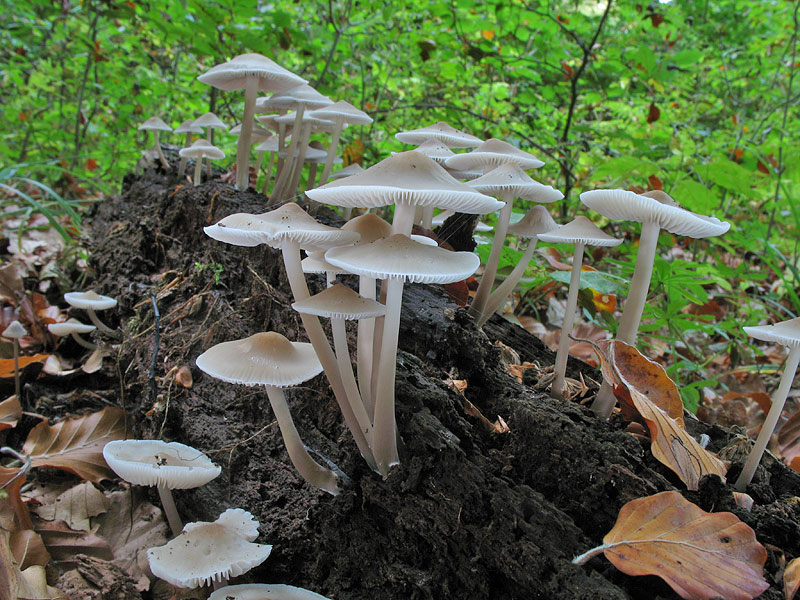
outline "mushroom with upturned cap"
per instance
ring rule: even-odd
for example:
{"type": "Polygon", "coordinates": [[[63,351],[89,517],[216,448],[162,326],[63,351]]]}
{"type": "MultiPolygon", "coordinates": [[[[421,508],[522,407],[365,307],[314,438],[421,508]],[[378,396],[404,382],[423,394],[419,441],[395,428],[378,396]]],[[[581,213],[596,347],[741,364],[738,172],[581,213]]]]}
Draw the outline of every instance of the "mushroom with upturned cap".
{"type": "Polygon", "coordinates": [[[340,493],[339,476],[330,469],[320,465],[311,457],[294,424],[282,388],[297,385],[314,377],[322,371],[322,366],[311,344],[290,341],[277,332],[256,333],[245,339],[220,343],[207,350],[196,359],[197,366],[206,373],[223,381],[251,386],[264,385],[291,461],[302,477],[310,484],[334,495],[340,493]]]}
{"type": "Polygon", "coordinates": [[[800,318],[796,318],[771,325],[748,327],[744,327],[744,331],[750,336],[760,340],[774,342],[788,347],[790,351],[784,366],[784,371],[778,387],[772,396],[770,408],[754,445],[734,486],[737,491],[744,492],[752,480],[753,476],[768,443],[776,427],[790,389],[800,361],[800,318]]]}
{"type": "Polygon", "coordinates": [[[555,371],[555,377],[551,390],[551,396],[558,399],[562,397],[566,366],[569,353],[569,335],[572,329],[576,312],[584,247],[588,245],[611,247],[619,245],[623,241],[605,233],[584,216],[578,216],[572,221],[552,231],[537,235],[539,240],[551,243],[569,243],[575,245],[572,267],[572,273],[556,358],[555,371]]]}
{"type": "Polygon", "coordinates": [[[103,455],[109,467],[120,477],[130,483],[145,486],[156,486],[169,524],[173,534],[177,536],[183,528],[171,490],[176,489],[192,489],[204,485],[218,476],[221,472],[221,468],[215,464],[202,452],[179,442],[167,442],[159,440],[115,440],[106,444],[103,449],[103,455]]]}
{"type": "Polygon", "coordinates": [[[171,132],[172,128],[158,117],[152,117],[140,125],[139,125],[138,130],[143,131],[152,131],[154,139],[154,147],[165,171],[169,170],[169,165],[160,146],[159,135],[161,131],[171,132]]]}
{"type": "Polygon", "coordinates": [[[73,307],[86,310],[92,323],[101,331],[114,337],[119,337],[119,333],[106,325],[97,317],[96,312],[110,309],[117,305],[116,299],[98,294],[92,290],[84,292],[71,292],[63,294],[65,301],[73,307]]]}

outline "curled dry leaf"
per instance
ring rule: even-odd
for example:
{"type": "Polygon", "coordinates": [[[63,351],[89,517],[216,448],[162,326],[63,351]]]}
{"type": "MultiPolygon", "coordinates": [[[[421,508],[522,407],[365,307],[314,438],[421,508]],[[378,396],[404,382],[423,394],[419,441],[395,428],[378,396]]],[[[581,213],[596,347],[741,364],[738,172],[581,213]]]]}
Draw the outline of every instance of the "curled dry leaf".
{"type": "Polygon", "coordinates": [[[783,581],[784,593],[787,600],[793,600],[800,586],[800,558],[795,558],[786,565],[784,572],[783,581]]]}
{"type": "Polygon", "coordinates": [[[623,506],[611,531],[604,537],[602,545],[576,558],[573,562],[579,565],[600,552],[621,571],[629,575],[656,575],[666,581],[675,592],[685,599],[700,600],[723,598],[730,600],[752,600],[770,587],[763,577],[763,568],[767,555],[763,546],[757,542],[754,531],[731,513],[707,513],[673,490],[632,501],[623,506]]]}
{"type": "Polygon", "coordinates": [[[16,520],[16,524],[22,529],[32,529],[33,527],[29,511],[22,499],[20,493],[20,489],[25,482],[25,474],[20,472],[22,469],[4,467],[0,466],[0,489],[3,489],[7,495],[6,500],[0,499],[0,503],[4,502],[13,510],[16,520]]]}
{"type": "Polygon", "coordinates": [[[40,505],[32,507],[33,512],[43,519],[48,521],[57,520],[64,520],[71,529],[89,531],[91,527],[90,517],[95,517],[105,512],[108,506],[108,500],[91,482],[83,482],[76,485],[41,484],[25,492],[25,498],[31,498],[40,505]]]}
{"type": "Polygon", "coordinates": [[[41,537],[50,553],[53,560],[60,563],[61,568],[71,568],[74,564],[74,557],[78,554],[83,554],[104,560],[111,561],[113,557],[109,544],[106,540],[91,532],[72,530],[64,521],[49,521],[37,520],[34,529],[41,537]]]}
{"type": "Polygon", "coordinates": [[[22,408],[16,395],[13,395],[0,403],[0,432],[4,429],[15,427],[22,414],[22,408]]]}
{"type": "Polygon", "coordinates": [[[46,566],[50,559],[50,555],[44,545],[42,538],[38,534],[31,530],[16,530],[10,533],[9,543],[11,550],[20,569],[24,570],[31,566],[46,566]]]}
{"type": "Polygon", "coordinates": [[[46,422],[40,423],[30,433],[23,447],[23,453],[31,456],[33,467],[55,467],[64,469],[95,483],[114,477],[114,473],[109,469],[102,455],[103,448],[107,442],[125,438],[125,414],[119,407],[107,407],[101,411],[84,416],[65,420],[51,426],[46,422]]]}

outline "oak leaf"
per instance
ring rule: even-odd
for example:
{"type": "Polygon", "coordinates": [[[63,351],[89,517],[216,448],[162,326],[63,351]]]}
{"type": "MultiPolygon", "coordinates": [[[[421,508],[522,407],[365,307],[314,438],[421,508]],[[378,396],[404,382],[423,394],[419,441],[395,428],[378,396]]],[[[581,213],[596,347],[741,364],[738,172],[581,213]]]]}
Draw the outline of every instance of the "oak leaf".
{"type": "Polygon", "coordinates": [[[0,432],[4,429],[15,427],[22,414],[21,404],[15,394],[0,403],[0,432]]]}
{"type": "Polygon", "coordinates": [[[32,467],[55,467],[67,470],[87,480],[98,483],[102,480],[114,477],[114,473],[109,469],[102,455],[103,448],[107,442],[125,438],[125,417],[123,410],[117,407],[107,407],[101,411],[80,417],[65,420],[51,426],[46,422],[38,424],[29,434],[21,452],[32,458],[32,467]]]}
{"type": "Polygon", "coordinates": [[[578,564],[601,552],[621,571],[631,576],[656,575],[666,581],[674,591],[684,599],[703,600],[722,598],[729,600],[749,600],[763,593],[770,585],[763,579],[763,568],[767,555],[763,546],[757,542],[754,531],[731,513],[707,513],[674,491],[669,491],[631,501],[622,507],[614,527],[603,539],[603,545],[584,554],[573,561],[578,564]]]}

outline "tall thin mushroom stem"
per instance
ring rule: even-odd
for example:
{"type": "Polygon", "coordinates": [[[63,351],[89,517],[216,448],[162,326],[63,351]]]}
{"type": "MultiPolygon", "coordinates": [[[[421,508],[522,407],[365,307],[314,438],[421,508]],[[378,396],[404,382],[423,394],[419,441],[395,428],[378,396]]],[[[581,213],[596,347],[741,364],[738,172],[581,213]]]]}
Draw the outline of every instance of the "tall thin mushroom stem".
{"type": "Polygon", "coordinates": [[[258,77],[248,77],[245,89],[245,107],[241,127],[241,132],[237,143],[236,180],[236,186],[239,191],[245,191],[249,185],[249,156],[251,148],[251,140],[254,117],[255,105],[259,82],[258,77]]]}
{"type": "Polygon", "coordinates": [[[161,163],[165,171],[169,171],[169,165],[164,155],[160,145],[159,136],[160,132],[157,128],[153,130],[154,140],[154,145],[161,163]]]}
{"type": "MultiPolygon", "coordinates": [[[[178,179],[182,179],[184,176],[188,160],[188,157],[185,156],[180,158],[178,173],[178,179]]],[[[188,132],[185,139],[184,148],[188,148],[191,144],[191,139],[192,133],[188,132]]]]}
{"type": "Polygon", "coordinates": [[[283,166],[279,173],[270,199],[270,203],[278,202],[282,199],[285,188],[293,171],[295,152],[298,146],[298,138],[302,137],[302,121],[305,110],[305,103],[299,103],[296,109],[296,114],[292,132],[292,137],[283,166]]]}
{"type": "MultiPolygon", "coordinates": [[[[359,389],[353,371],[346,336],[345,319],[336,317],[331,318],[331,326],[335,353],[343,383],[347,391],[349,397],[360,397],[359,389]]],[[[372,446],[372,424],[364,406],[365,410],[354,411],[356,417],[359,421],[361,429],[365,434],[368,444],[372,446]]]]}
{"type": "Polygon", "coordinates": [[[93,309],[87,308],[86,310],[91,321],[97,328],[99,330],[109,335],[114,337],[118,337],[119,333],[113,329],[104,324],[98,317],[93,309]]]}
{"type": "Polygon", "coordinates": [[[513,197],[506,193],[503,198],[505,205],[500,211],[489,258],[483,272],[478,288],[468,311],[475,319],[483,314],[493,286],[502,249],[504,245],[513,206],[513,197]]]}
{"type": "Polygon", "coordinates": [[[534,237],[531,240],[523,256],[509,275],[494,292],[490,295],[483,312],[478,318],[476,322],[478,327],[482,327],[485,323],[500,307],[506,299],[512,292],[521,279],[532,257],[538,242],[538,239],[534,237]]]}
{"type": "Polygon", "coordinates": [[[568,297],[560,334],[555,367],[555,378],[551,390],[551,397],[561,400],[565,377],[565,373],[569,352],[569,336],[573,327],[577,305],[583,256],[585,244],[578,242],[575,246],[568,297]]]}
{"type": "MultiPolygon", "coordinates": [[[[371,419],[374,415],[374,397],[371,390],[372,384],[373,352],[373,343],[376,318],[369,319],[359,319],[357,333],[357,370],[358,382],[362,400],[371,419]]],[[[359,293],[362,297],[372,300],[376,298],[376,279],[362,276],[359,279],[359,293]]]]}
{"type": "Polygon", "coordinates": [[[13,341],[13,361],[14,369],[15,389],[15,393],[17,400],[21,402],[21,387],[20,383],[19,360],[19,340],[15,338],[13,341]]]}
{"type": "Polygon", "coordinates": [[[311,122],[309,122],[304,124],[302,131],[302,139],[301,139],[297,158],[295,162],[293,174],[288,189],[292,195],[296,195],[298,190],[299,182],[303,168],[311,133],[311,122]]]}
{"type": "Polygon", "coordinates": [[[162,506],[171,530],[174,536],[178,536],[181,532],[183,528],[183,524],[178,512],[171,490],[165,486],[159,484],[157,487],[162,506]]]}
{"type": "Polygon", "coordinates": [[[202,176],[202,171],[203,157],[197,157],[196,161],[193,180],[193,185],[196,187],[201,184],[202,176]]]}
{"type": "Polygon", "coordinates": [[[344,116],[337,116],[334,120],[336,125],[331,135],[331,139],[326,160],[325,165],[320,178],[320,186],[326,183],[330,173],[340,138],[341,132],[343,128],[344,120],[344,116]]]}
{"type": "Polygon", "coordinates": [[[792,347],[787,359],[778,389],[773,394],[769,411],[754,445],[734,486],[737,491],[744,492],[751,481],[779,419],[798,367],[800,363],[800,345],[792,347]]]}

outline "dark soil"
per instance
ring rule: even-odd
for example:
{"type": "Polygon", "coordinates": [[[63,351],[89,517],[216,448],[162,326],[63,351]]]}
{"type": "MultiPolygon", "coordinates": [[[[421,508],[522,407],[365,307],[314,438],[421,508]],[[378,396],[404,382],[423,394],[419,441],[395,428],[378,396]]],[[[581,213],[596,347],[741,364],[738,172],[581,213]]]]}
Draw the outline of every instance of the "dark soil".
{"type": "MultiPolygon", "coordinates": [[[[401,463],[384,481],[363,463],[323,376],[286,393],[305,444],[337,464],[351,479],[351,485],[337,498],[307,486],[290,465],[264,391],[215,381],[194,367],[194,358],[212,345],[273,329],[296,341],[306,339],[298,318],[290,307],[291,299],[279,253],[267,247],[245,248],[225,245],[207,237],[201,228],[235,212],[264,212],[267,199],[251,190],[243,194],[217,179],[196,188],[179,185],[173,175],[151,172],[125,178],[121,195],[97,204],[83,235],[91,253],[91,288],[120,300],[114,323],[125,332],[117,357],[107,359],[102,373],[61,382],[36,382],[27,387],[28,398],[55,397],[71,412],[101,408],[98,397],[128,410],[132,436],[181,441],[203,450],[224,468],[221,476],[200,490],[176,492],[176,500],[185,520],[213,520],[229,506],[250,510],[260,523],[260,542],[275,545],[269,561],[240,580],[295,584],[339,600],[414,600],[678,598],[659,578],[624,576],[600,556],[582,567],[572,566],[570,558],[600,543],[626,501],[674,488],[706,510],[731,510],[752,527],[769,554],[765,574],[772,586],[762,598],[780,599],[781,562],[800,555],[800,477],[772,458],[765,459],[750,492],[757,504],[748,514],[734,504],[730,487],[709,476],[693,494],[650,454],[648,444],[624,432],[622,420],[600,421],[583,404],[555,401],[537,389],[537,370],[527,371],[522,385],[505,371],[507,362],[521,359],[549,367],[555,358],[538,339],[495,315],[483,331],[437,286],[406,287],[397,370],[397,419],[402,442],[401,463]],[[502,416],[511,431],[495,434],[468,412],[465,398],[445,385],[448,378],[467,381],[465,396],[490,422],[502,416]],[[189,367],[194,385],[188,390],[174,381],[174,369],[189,367]],[[156,327],[154,301],[161,316],[156,327]]],[[[739,471],[741,441],[730,431],[688,420],[692,432],[711,435],[711,448],[733,459],[729,479],[739,471]]],[[[598,372],[575,360],[569,364],[572,376],[598,382],[598,372]]],[[[317,218],[333,223],[339,217],[323,208],[317,218]]],[[[312,293],[325,283],[312,275],[309,280],[312,293]]]]}

